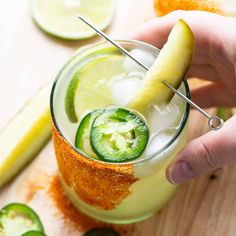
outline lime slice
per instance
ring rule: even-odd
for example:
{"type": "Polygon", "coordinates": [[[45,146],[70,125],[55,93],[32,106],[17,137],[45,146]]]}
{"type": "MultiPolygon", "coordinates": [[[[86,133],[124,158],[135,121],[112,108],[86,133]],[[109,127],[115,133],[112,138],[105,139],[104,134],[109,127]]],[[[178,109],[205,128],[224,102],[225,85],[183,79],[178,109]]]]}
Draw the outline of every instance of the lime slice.
{"type": "Polygon", "coordinates": [[[225,107],[218,107],[216,114],[218,116],[224,120],[225,121],[226,121],[231,117],[233,113],[233,109],[225,107]]]}
{"type": "Polygon", "coordinates": [[[94,61],[90,63],[83,69],[75,73],[67,89],[65,100],[65,108],[67,112],[68,117],[70,121],[75,122],[87,111],[105,107],[112,104],[112,100],[111,87],[113,82],[115,81],[110,78],[118,76],[122,74],[124,70],[123,65],[124,58],[120,55],[109,55],[111,56],[100,57],[94,61]]]}
{"type": "Polygon", "coordinates": [[[32,7],[33,17],[35,21],[41,29],[48,33],[63,39],[73,40],[89,38],[96,34],[92,29],[78,19],[76,18],[75,14],[79,14],[89,19],[93,23],[100,29],[102,30],[108,27],[111,22],[113,16],[114,8],[114,0],[52,0],[32,0],[32,7]]]}
{"type": "Polygon", "coordinates": [[[76,123],[78,120],[77,113],[76,115],[75,108],[74,99],[77,88],[80,78],[80,71],[77,71],[73,76],[73,77],[68,86],[66,91],[65,102],[65,108],[68,119],[73,123],[76,123]]]}
{"type": "Polygon", "coordinates": [[[1,187],[19,172],[40,150],[43,146],[49,139],[50,135],[50,120],[49,101],[49,97],[51,86],[48,85],[41,90],[37,94],[6,126],[3,130],[0,131],[0,187],[1,187]]]}
{"type": "Polygon", "coordinates": [[[192,32],[188,25],[182,20],[179,20],[176,24],[172,30],[170,34],[167,42],[162,49],[159,54],[156,60],[148,72],[147,72],[143,81],[143,86],[133,99],[128,106],[131,108],[142,111],[146,108],[149,103],[154,102],[157,104],[164,104],[170,101],[174,94],[171,90],[166,87],[162,82],[165,81],[177,89],[180,85],[187,71],[191,64],[194,47],[194,37],[192,32]]]}

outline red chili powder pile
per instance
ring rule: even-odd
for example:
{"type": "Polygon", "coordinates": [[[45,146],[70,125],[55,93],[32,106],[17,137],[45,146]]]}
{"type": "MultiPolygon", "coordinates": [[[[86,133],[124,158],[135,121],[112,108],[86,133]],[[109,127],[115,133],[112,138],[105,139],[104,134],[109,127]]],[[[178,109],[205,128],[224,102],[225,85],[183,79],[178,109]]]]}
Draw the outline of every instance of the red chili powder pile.
{"type": "Polygon", "coordinates": [[[80,231],[84,232],[96,227],[107,227],[112,228],[119,232],[121,236],[122,235],[128,235],[128,231],[133,230],[133,226],[131,225],[120,226],[109,224],[103,223],[95,220],[85,215],[76,208],[73,205],[67,197],[64,192],[62,187],[58,176],[57,175],[53,177],[52,176],[50,186],[48,190],[49,193],[56,206],[61,212],[62,213],[65,220],[69,220],[69,221],[74,224],[72,225],[80,231]]]}

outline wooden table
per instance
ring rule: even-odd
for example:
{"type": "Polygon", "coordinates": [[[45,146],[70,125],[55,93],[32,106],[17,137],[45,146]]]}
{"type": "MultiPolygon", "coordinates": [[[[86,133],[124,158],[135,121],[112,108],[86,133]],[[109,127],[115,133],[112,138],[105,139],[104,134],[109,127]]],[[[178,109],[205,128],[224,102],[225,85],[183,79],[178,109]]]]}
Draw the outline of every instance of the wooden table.
{"type": "MultiPolygon", "coordinates": [[[[75,50],[86,43],[98,40],[98,37],[88,41],[76,42],[67,42],[45,35],[32,23],[30,12],[30,0],[21,1],[13,0],[4,2],[1,7],[0,13],[0,60],[1,64],[0,91],[1,110],[0,114],[0,128],[4,125],[7,121],[36,91],[42,85],[52,78],[53,76],[75,50]]],[[[201,177],[188,183],[181,187],[175,196],[163,210],[150,219],[140,223],[119,227],[125,235],[134,236],[232,236],[236,235],[236,203],[235,199],[236,191],[236,165],[231,165],[215,172],[201,177]]],[[[0,192],[0,208],[8,202],[23,201],[33,207],[39,214],[44,224],[48,236],[66,236],[81,235],[81,233],[69,219],[65,220],[62,212],[55,208],[47,187],[50,178],[57,170],[52,144],[50,142],[39,155],[17,178],[0,192]]],[[[154,17],[152,0],[118,0],[117,5],[117,10],[113,24],[109,30],[110,34],[121,37],[135,27],[154,17]]],[[[207,131],[206,120],[196,112],[192,112],[189,124],[189,139],[196,137],[207,131]]]]}

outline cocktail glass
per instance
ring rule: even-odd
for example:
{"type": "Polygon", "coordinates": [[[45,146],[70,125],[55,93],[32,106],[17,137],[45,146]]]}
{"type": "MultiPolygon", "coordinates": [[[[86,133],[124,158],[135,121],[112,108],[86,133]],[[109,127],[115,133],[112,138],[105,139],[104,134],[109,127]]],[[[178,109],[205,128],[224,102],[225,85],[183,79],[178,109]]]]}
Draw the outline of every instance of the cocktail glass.
{"type": "MultiPolygon", "coordinates": [[[[166,178],[166,170],[170,162],[173,161],[176,155],[186,142],[186,126],[190,109],[188,104],[177,98],[177,105],[180,115],[178,123],[176,127],[168,127],[164,129],[164,135],[157,144],[152,145],[155,149],[151,154],[145,153],[139,158],[133,161],[124,163],[110,163],[92,158],[74,146],[74,140],[75,134],[78,127],[78,123],[71,123],[66,114],[64,103],[65,103],[66,89],[74,73],[79,70],[86,62],[98,56],[118,54],[117,49],[110,45],[109,43],[103,42],[83,48],[64,66],[58,74],[54,83],[51,94],[51,101],[52,131],[55,151],[59,169],[59,173],[62,185],[68,197],[75,206],[82,212],[98,220],[111,223],[122,224],[137,222],[146,219],[154,214],[163,207],[175,192],[177,187],[168,182],[166,178]],[[164,138],[169,134],[168,139],[164,138]]],[[[126,50],[131,51],[137,49],[144,51],[154,57],[158,56],[159,49],[143,42],[128,40],[129,41],[121,40],[119,42],[126,50]]],[[[189,98],[189,88],[185,79],[180,87],[181,92],[189,98]]]]}

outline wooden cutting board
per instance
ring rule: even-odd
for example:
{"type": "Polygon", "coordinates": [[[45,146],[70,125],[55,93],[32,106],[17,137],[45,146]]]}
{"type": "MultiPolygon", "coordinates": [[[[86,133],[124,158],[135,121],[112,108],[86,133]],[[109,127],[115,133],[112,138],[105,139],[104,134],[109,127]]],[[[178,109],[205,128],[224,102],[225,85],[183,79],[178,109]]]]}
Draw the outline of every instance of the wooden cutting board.
{"type": "MultiPolygon", "coordinates": [[[[0,47],[1,51],[0,60],[1,67],[0,90],[0,100],[5,102],[1,104],[0,128],[7,121],[38,88],[52,77],[73,52],[77,48],[89,42],[95,42],[98,38],[87,41],[77,42],[65,42],[46,35],[40,31],[32,22],[30,14],[30,0],[21,1],[14,0],[2,3],[0,18],[0,47]]],[[[235,199],[236,193],[236,165],[231,165],[212,173],[208,174],[181,186],[177,193],[163,210],[144,222],[123,226],[114,226],[123,235],[134,236],[236,236],[236,203],[235,199]]],[[[11,202],[24,202],[30,205],[37,211],[41,218],[48,236],[80,236],[84,230],[101,224],[84,217],[79,213],[70,209],[70,204],[62,194],[57,177],[57,167],[51,141],[38,156],[20,175],[0,192],[0,207],[11,202]]],[[[152,0],[117,0],[117,11],[112,26],[109,30],[110,34],[120,38],[135,27],[154,17],[152,0]]],[[[196,112],[192,112],[189,123],[189,140],[207,132],[207,123],[204,117],[196,112]]]]}

